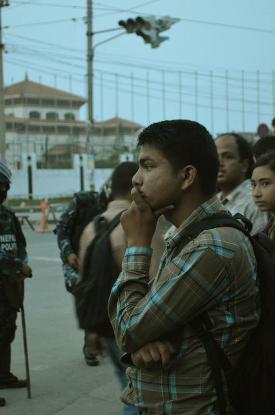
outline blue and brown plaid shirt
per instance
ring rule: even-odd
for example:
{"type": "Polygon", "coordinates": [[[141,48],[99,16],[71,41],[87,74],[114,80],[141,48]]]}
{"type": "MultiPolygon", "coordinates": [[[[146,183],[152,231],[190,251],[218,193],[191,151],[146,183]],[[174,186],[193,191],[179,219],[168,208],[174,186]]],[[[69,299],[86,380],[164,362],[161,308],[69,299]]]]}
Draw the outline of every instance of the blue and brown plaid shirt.
{"type": "MultiPolygon", "coordinates": [[[[129,384],[123,393],[123,401],[137,405],[142,414],[167,415],[177,414],[194,415],[208,415],[218,414],[216,394],[204,347],[188,323],[203,311],[207,310],[213,325],[212,332],[216,339],[225,351],[230,360],[234,364],[244,349],[252,329],[257,325],[259,318],[259,293],[256,282],[257,277],[255,256],[249,241],[243,233],[233,228],[223,227],[204,231],[185,246],[181,246],[186,227],[192,223],[224,209],[217,197],[213,197],[195,210],[169,238],[158,272],[153,281],[149,282],[148,273],[152,251],[147,247],[131,247],[126,250],[122,272],[113,288],[109,302],[109,313],[119,347],[130,354],[148,343],[158,339],[169,339],[179,345],[176,360],[170,369],[142,369],[132,366],[127,369],[129,384]]],[[[232,413],[228,406],[228,414],[232,413]]]]}

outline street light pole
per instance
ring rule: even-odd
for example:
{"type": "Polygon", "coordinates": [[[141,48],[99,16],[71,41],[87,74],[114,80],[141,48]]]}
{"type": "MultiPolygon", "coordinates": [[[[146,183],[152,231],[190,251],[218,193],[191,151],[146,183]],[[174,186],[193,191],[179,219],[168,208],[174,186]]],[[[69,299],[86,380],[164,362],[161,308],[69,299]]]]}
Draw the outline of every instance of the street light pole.
{"type": "Polygon", "coordinates": [[[0,0],[0,154],[3,159],[5,158],[6,145],[5,134],[5,123],[4,102],[4,90],[3,69],[3,56],[4,46],[2,38],[2,7],[9,6],[9,1],[5,0],[0,0]]]}
{"type": "Polygon", "coordinates": [[[87,0],[87,87],[88,109],[88,119],[91,124],[95,123],[94,122],[94,113],[93,92],[93,61],[94,57],[93,42],[93,0],[87,0]]]}

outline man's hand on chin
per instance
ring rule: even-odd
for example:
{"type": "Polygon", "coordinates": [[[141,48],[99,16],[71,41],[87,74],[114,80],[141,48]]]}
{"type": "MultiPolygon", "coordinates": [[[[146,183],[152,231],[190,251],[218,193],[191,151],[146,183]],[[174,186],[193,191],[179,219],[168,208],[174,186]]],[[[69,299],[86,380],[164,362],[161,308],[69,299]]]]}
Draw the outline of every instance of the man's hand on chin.
{"type": "Polygon", "coordinates": [[[122,225],[128,241],[128,246],[150,246],[156,227],[157,221],[160,215],[173,208],[173,206],[169,206],[154,212],[148,202],[143,198],[141,194],[135,186],[131,193],[133,200],[128,210],[122,214],[121,221],[122,225]]]}

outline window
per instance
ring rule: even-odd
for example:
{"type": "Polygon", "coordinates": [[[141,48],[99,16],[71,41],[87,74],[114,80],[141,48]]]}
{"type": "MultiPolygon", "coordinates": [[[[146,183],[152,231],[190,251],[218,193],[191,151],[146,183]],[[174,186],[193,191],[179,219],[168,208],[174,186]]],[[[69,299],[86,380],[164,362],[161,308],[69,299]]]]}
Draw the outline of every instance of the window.
{"type": "Polygon", "coordinates": [[[48,98],[50,99],[42,99],[41,102],[42,106],[55,106],[55,101],[56,100],[52,99],[48,98]]]}
{"type": "Polygon", "coordinates": [[[26,128],[26,125],[21,123],[17,123],[13,124],[15,125],[15,130],[18,132],[25,132],[26,128]]]}
{"type": "Polygon", "coordinates": [[[32,119],[40,119],[41,117],[40,113],[37,111],[31,111],[29,114],[29,118],[32,119]]]}
{"type": "Polygon", "coordinates": [[[40,125],[29,125],[28,127],[28,131],[31,132],[40,132],[40,125]]]}
{"type": "Polygon", "coordinates": [[[40,103],[40,99],[38,98],[28,98],[27,100],[27,104],[32,105],[39,105],[40,103]]]}
{"type": "Polygon", "coordinates": [[[57,106],[61,107],[65,107],[66,108],[71,107],[71,102],[68,100],[57,100],[57,106]]]}
{"type": "Polygon", "coordinates": [[[71,131],[70,127],[66,126],[58,126],[58,133],[63,134],[67,134],[71,132],[71,131]]]}
{"type": "Polygon", "coordinates": [[[57,120],[58,118],[58,113],[56,112],[48,112],[46,115],[46,119],[51,120],[57,120]]]}
{"type": "Polygon", "coordinates": [[[45,133],[54,133],[55,131],[55,127],[53,126],[42,126],[42,131],[45,133]]]}
{"type": "Polygon", "coordinates": [[[64,119],[67,120],[75,120],[75,115],[72,113],[65,113],[64,115],[64,119]]]}

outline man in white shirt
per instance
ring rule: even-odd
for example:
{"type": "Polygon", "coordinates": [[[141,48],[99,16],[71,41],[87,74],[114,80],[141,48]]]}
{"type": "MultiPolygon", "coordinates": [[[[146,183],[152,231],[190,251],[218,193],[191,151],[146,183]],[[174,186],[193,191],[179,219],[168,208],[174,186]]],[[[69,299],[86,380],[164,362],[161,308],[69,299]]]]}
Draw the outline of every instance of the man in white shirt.
{"type": "Polygon", "coordinates": [[[253,200],[252,196],[250,180],[251,173],[251,169],[253,162],[252,150],[248,142],[241,136],[235,133],[226,133],[217,137],[216,142],[220,165],[218,176],[219,197],[223,204],[232,214],[240,213],[252,222],[252,233],[254,233],[267,222],[267,216],[258,209],[253,200]]]}

